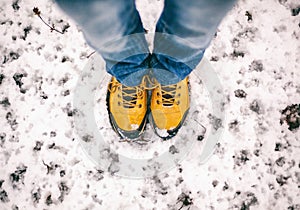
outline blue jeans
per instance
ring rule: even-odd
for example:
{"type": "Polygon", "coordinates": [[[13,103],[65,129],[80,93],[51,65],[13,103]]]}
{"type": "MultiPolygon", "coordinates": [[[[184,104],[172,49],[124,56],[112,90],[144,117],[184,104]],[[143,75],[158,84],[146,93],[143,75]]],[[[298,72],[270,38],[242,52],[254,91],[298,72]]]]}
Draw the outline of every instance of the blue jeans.
{"type": "Polygon", "coordinates": [[[153,52],[150,52],[145,37],[145,32],[138,12],[135,6],[135,0],[56,0],[60,7],[80,25],[82,29],[87,42],[102,56],[106,63],[106,68],[107,72],[114,76],[123,84],[129,86],[136,86],[140,83],[144,75],[148,75],[155,78],[158,82],[164,85],[173,84],[178,82],[185,78],[198,65],[202,58],[205,51],[214,35],[219,24],[228,11],[233,5],[236,0],[166,0],[163,11],[157,23],[154,38],[154,47],[153,52]]]}

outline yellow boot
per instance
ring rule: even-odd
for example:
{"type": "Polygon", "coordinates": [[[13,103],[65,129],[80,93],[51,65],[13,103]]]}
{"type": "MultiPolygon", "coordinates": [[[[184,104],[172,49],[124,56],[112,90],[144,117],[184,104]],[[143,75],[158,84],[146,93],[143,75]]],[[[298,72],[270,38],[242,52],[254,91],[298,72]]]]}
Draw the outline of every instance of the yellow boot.
{"type": "Polygon", "coordinates": [[[130,87],[120,84],[114,76],[112,78],[108,86],[107,97],[107,103],[110,122],[112,127],[115,131],[121,138],[134,139],[139,137],[143,132],[145,128],[146,121],[147,107],[147,91],[143,89],[144,85],[143,82],[140,86],[130,87]]]}
{"type": "Polygon", "coordinates": [[[184,122],[190,106],[189,95],[189,89],[188,77],[176,84],[168,85],[164,86],[158,85],[152,92],[150,110],[151,108],[150,122],[154,128],[156,134],[165,140],[171,138],[176,135],[178,131],[184,122]]]}

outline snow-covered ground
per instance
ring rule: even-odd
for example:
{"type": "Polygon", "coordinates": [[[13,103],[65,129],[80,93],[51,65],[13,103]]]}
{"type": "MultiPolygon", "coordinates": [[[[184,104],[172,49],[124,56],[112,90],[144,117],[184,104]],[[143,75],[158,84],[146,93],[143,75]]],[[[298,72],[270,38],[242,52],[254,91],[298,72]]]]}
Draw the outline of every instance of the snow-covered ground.
{"type": "MultiPolygon", "coordinates": [[[[300,2],[287,0],[239,1],[220,25],[217,35],[206,52],[206,56],[221,81],[226,100],[223,106],[226,118],[220,123],[224,131],[212,157],[204,164],[198,159],[195,150],[172,169],[158,175],[142,179],[122,178],[96,165],[86,153],[75,130],[73,98],[77,82],[86,65],[90,60],[86,57],[94,51],[86,43],[78,27],[52,1],[0,0],[0,7],[0,117],[0,209],[147,209],[220,209],[284,209],[293,210],[300,209],[300,128],[300,39],[300,2]],[[33,7],[38,7],[47,23],[54,23],[57,29],[68,28],[64,34],[53,32],[32,12],[33,7]]],[[[163,6],[163,1],[138,0],[137,5],[146,29],[150,32],[154,31],[155,23],[163,6]]],[[[200,101],[198,110],[204,117],[201,123],[207,126],[215,122],[206,103],[200,101]]],[[[146,155],[152,155],[145,148],[161,149],[155,141],[154,144],[133,148],[138,156],[145,150],[146,155]]],[[[123,154],[133,149],[126,143],[110,144],[117,151],[123,154]]],[[[194,77],[194,88],[206,97],[202,84],[194,77]]],[[[105,111],[94,111],[100,117],[95,121],[106,124],[105,111]]],[[[112,142],[115,137],[113,132],[103,130],[107,142],[112,142]]],[[[106,97],[98,93],[95,100],[101,101],[106,97]]],[[[102,83],[102,91],[107,85],[102,83]]]]}

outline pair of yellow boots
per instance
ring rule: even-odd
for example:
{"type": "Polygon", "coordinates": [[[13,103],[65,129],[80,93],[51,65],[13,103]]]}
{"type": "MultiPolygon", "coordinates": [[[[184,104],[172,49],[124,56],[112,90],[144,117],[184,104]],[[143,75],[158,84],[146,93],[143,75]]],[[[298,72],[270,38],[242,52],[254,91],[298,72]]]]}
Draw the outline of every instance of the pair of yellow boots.
{"type": "Polygon", "coordinates": [[[148,116],[149,116],[149,120],[156,134],[160,137],[165,140],[169,139],[176,135],[179,129],[182,125],[185,119],[190,106],[189,95],[189,90],[188,77],[178,83],[164,86],[156,82],[154,87],[149,90],[146,86],[146,82],[144,78],[139,86],[131,87],[123,85],[117,81],[113,76],[108,86],[107,97],[107,103],[110,122],[114,130],[121,138],[130,139],[136,139],[140,137],[145,128],[148,116]]]}

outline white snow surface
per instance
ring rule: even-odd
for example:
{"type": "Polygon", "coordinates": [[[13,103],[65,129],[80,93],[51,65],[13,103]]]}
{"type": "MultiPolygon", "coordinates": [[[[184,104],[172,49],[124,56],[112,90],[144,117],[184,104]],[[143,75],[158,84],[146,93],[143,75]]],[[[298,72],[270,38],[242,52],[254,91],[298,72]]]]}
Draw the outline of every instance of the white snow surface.
{"type": "MultiPolygon", "coordinates": [[[[0,57],[1,63],[0,78],[0,206],[0,210],[35,209],[177,209],[201,209],[300,209],[299,193],[300,179],[300,129],[289,130],[287,124],[280,125],[281,111],[293,104],[300,104],[300,15],[296,12],[300,5],[299,0],[290,0],[239,1],[222,22],[215,37],[205,55],[219,76],[227,99],[224,108],[226,119],[222,123],[224,133],[212,157],[204,164],[200,164],[192,153],[173,169],[157,176],[137,180],[118,177],[99,168],[85,154],[75,133],[73,115],[77,113],[72,106],[74,90],[80,74],[88,61],[87,57],[93,50],[86,43],[78,26],[51,1],[45,0],[38,1],[20,0],[8,1],[0,0],[0,57]],[[70,25],[65,34],[51,32],[31,10],[37,6],[46,22],[54,23],[57,29],[70,25]],[[246,97],[236,97],[237,90],[243,90],[246,97]]],[[[154,32],[155,25],[163,6],[163,1],[138,0],[137,5],[145,27],[150,32],[154,32]]],[[[203,113],[203,124],[207,126],[210,122],[209,111],[204,103],[198,110],[203,113]]],[[[95,112],[100,115],[101,121],[105,121],[106,110],[95,112]]],[[[124,149],[118,142],[118,149],[124,153],[129,146],[123,143],[124,149]]],[[[113,135],[107,141],[117,141],[113,135]]],[[[196,93],[201,98],[203,90],[196,93]]],[[[201,84],[195,82],[194,87],[201,84]]]]}

